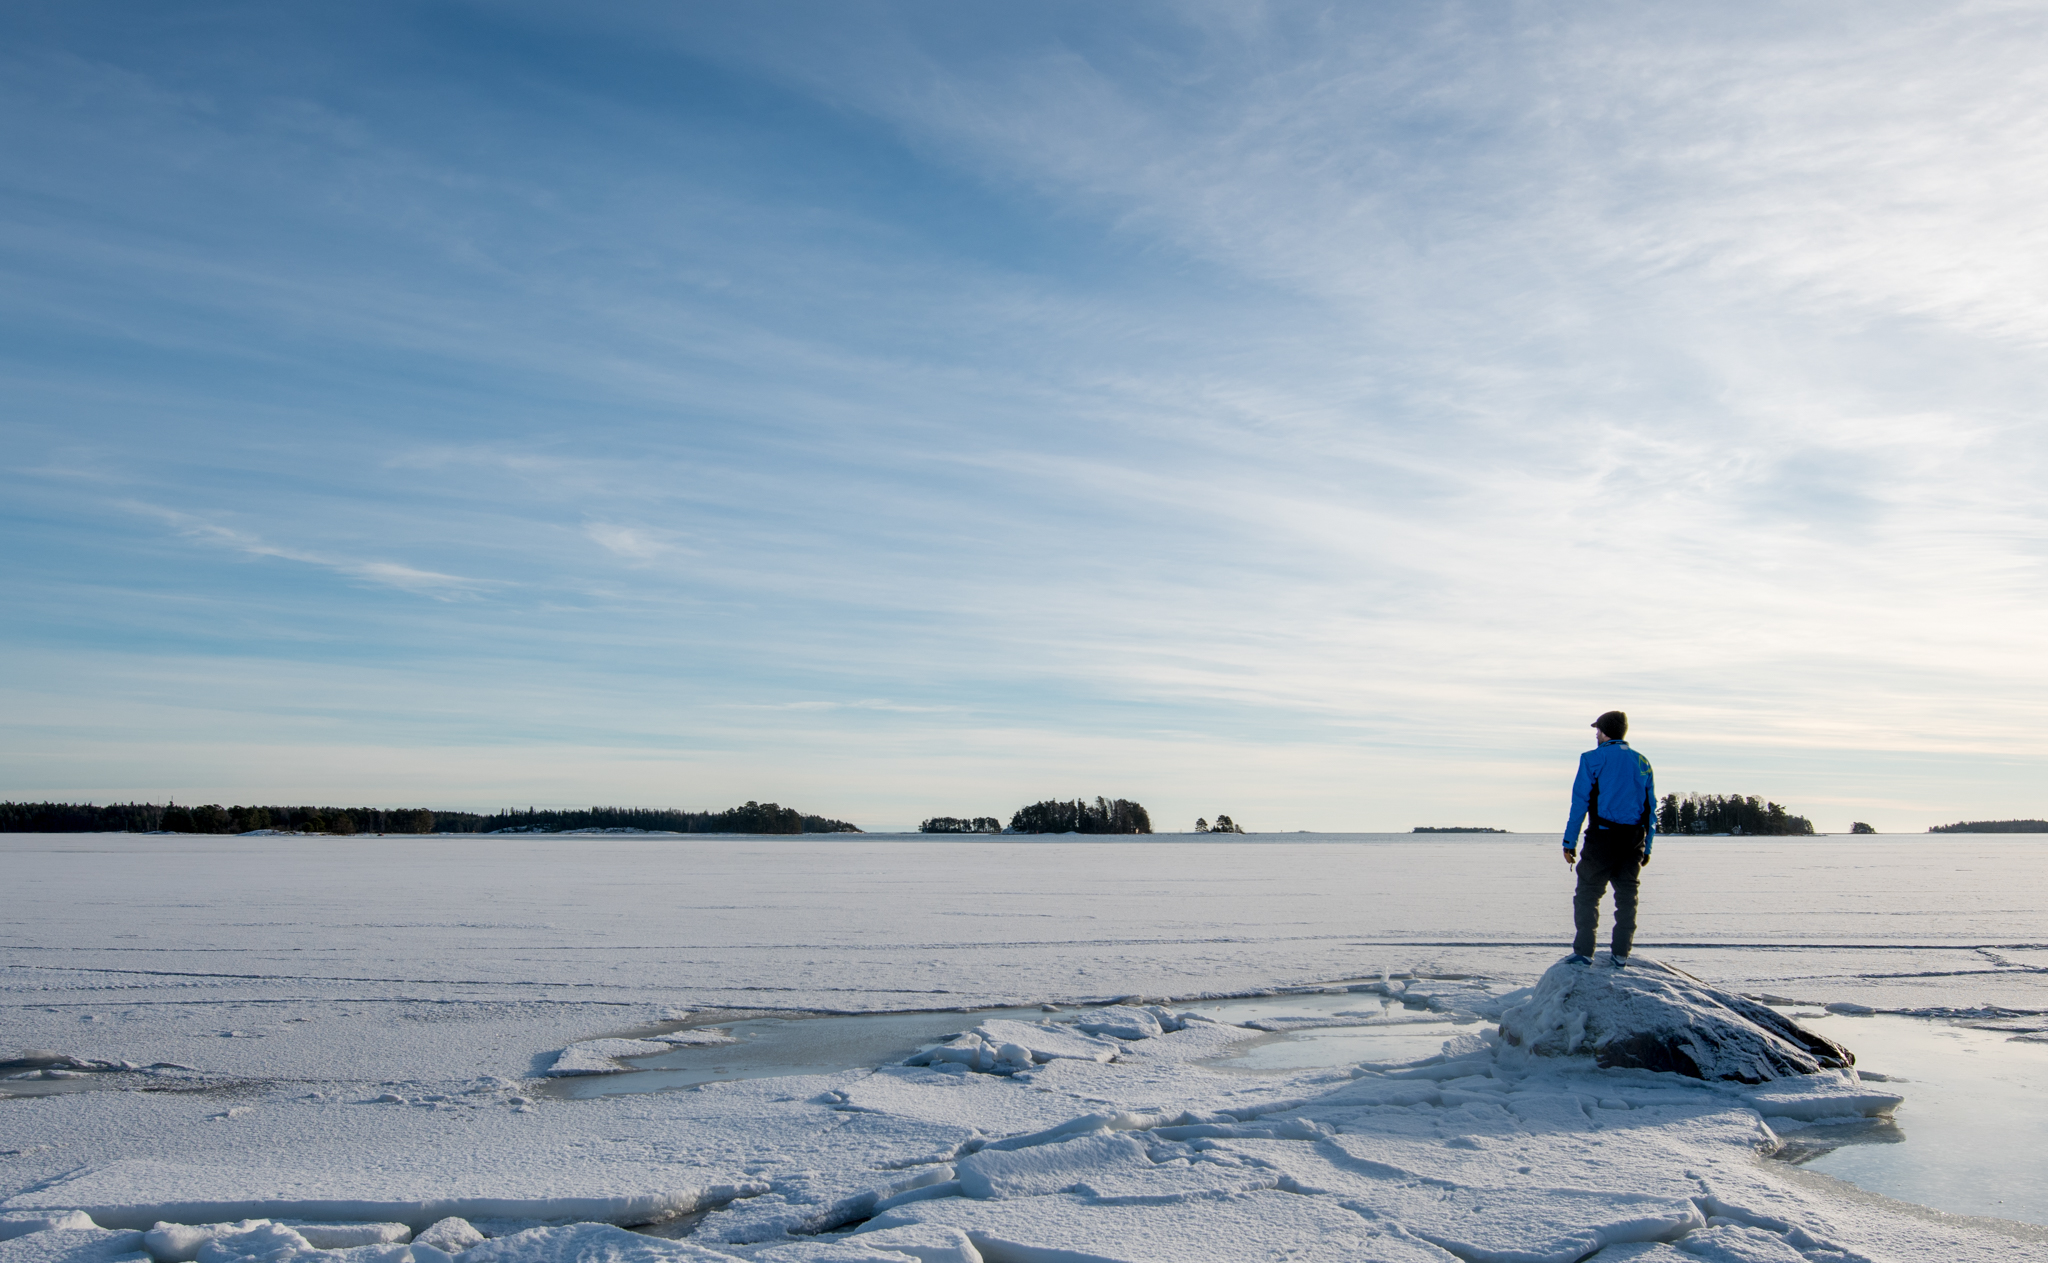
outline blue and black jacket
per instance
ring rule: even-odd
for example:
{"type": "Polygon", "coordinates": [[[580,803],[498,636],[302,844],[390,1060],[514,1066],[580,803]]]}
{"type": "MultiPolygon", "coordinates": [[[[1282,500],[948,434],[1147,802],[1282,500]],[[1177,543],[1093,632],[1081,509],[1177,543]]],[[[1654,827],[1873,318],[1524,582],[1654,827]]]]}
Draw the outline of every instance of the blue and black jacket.
{"type": "Polygon", "coordinates": [[[1564,836],[1565,847],[1576,847],[1581,829],[1589,811],[1599,819],[1626,826],[1642,826],[1644,855],[1648,856],[1654,836],[1656,800],[1653,769],[1649,761],[1629,747],[1625,741],[1610,741],[1582,754],[1573,787],[1571,815],[1564,836]]]}

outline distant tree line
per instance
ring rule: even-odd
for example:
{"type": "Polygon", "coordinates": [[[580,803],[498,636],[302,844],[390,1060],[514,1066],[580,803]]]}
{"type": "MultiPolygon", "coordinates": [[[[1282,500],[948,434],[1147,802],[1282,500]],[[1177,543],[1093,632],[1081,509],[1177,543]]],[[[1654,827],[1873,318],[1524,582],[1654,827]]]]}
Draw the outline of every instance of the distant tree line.
{"type": "Polygon", "coordinates": [[[1149,834],[1153,832],[1148,813],[1141,805],[1122,799],[1111,801],[1098,796],[1092,804],[1080,798],[1069,802],[1049,800],[1021,808],[1014,813],[1009,826],[1011,832],[1026,834],[1068,833],[1097,834],[1149,834]]]}
{"type": "Polygon", "coordinates": [[[992,817],[976,817],[969,819],[942,816],[927,819],[921,822],[919,831],[925,833],[962,834],[971,833],[1001,833],[1003,826],[999,819],[992,817]]]}
{"type": "Polygon", "coordinates": [[[2048,821],[2033,819],[2017,820],[1961,822],[1946,825],[1929,827],[1928,833],[2048,833],[2048,821]]]}
{"type": "Polygon", "coordinates": [[[0,832],[34,832],[38,833],[152,831],[160,828],[164,807],[133,803],[102,806],[47,803],[26,803],[0,802],[0,832]]]}
{"type": "Polygon", "coordinates": [[[855,824],[802,812],[776,804],[749,801],[745,805],[717,812],[695,812],[671,809],[595,807],[585,810],[507,810],[482,818],[484,831],[513,830],[544,832],[597,828],[632,828],[683,833],[735,833],[780,834],[862,832],[855,824]]]}
{"type": "Polygon", "coordinates": [[[1506,833],[1507,830],[1491,827],[1444,826],[1440,827],[1424,826],[1413,827],[1412,832],[1418,834],[1483,834],[1506,833]]]}
{"type": "Polygon", "coordinates": [[[621,827],[685,833],[729,832],[778,834],[860,832],[853,824],[752,801],[722,812],[694,812],[665,809],[594,807],[587,810],[506,810],[487,815],[472,812],[354,807],[113,804],[0,803],[0,832],[156,832],[232,834],[267,828],[287,831],[347,835],[359,833],[476,833],[509,830],[539,832],[621,827]]]}
{"type": "Polygon", "coordinates": [[[157,832],[234,834],[263,829],[346,834],[361,832],[403,833],[478,832],[486,818],[477,813],[361,807],[180,805],[131,803],[110,805],[0,802],[0,832],[157,832]]]}
{"type": "Polygon", "coordinates": [[[1813,836],[1816,830],[1806,817],[1790,815],[1784,807],[1774,802],[1766,802],[1754,796],[1689,794],[1682,799],[1675,793],[1664,797],[1658,816],[1657,828],[1661,833],[1737,834],[1776,836],[1813,836]]]}
{"type": "Polygon", "coordinates": [[[1202,818],[1198,818],[1194,831],[1200,833],[1223,833],[1242,834],[1246,831],[1228,815],[1220,814],[1213,824],[1202,818]]]}

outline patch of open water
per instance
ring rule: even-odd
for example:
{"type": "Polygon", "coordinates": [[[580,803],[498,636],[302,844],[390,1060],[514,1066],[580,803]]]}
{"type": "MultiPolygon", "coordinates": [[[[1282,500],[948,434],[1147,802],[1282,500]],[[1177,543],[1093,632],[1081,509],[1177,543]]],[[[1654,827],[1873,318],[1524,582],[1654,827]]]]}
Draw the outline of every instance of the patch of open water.
{"type": "Polygon", "coordinates": [[[897,1063],[922,1049],[996,1017],[1035,1022],[1049,1014],[1036,1007],[1026,1009],[952,1010],[843,1015],[821,1014],[782,1014],[744,1017],[712,1026],[733,1036],[734,1044],[676,1047],[674,1051],[624,1061],[635,1069],[619,1074],[582,1076],[555,1080],[539,1089],[548,1095],[576,1099],[687,1088],[710,1082],[831,1073],[897,1063]]]}
{"type": "MultiPolygon", "coordinates": [[[[676,1047],[673,1051],[627,1060],[628,1072],[557,1079],[540,1089],[551,1096],[576,1099],[694,1087],[709,1082],[827,1073],[892,1064],[990,1019],[1070,1021],[1088,1010],[1070,1007],[1051,1011],[1034,1007],[840,1015],[802,1014],[752,1015],[710,1025],[733,1036],[733,1044],[676,1047]]],[[[1400,1061],[1437,1053],[1454,1025],[1448,1016],[1404,1009],[1397,1001],[1389,1009],[1402,1020],[1391,1025],[1341,1026],[1272,1033],[1244,1042],[1228,1056],[1204,1064],[1219,1070],[1274,1073],[1374,1061],[1400,1061]]],[[[1271,1018],[1333,1018],[1340,1013],[1381,1013],[1381,997],[1371,992],[1334,989],[1325,992],[1227,999],[1171,1006],[1240,1025],[1271,1018]]]]}
{"type": "Polygon", "coordinates": [[[1884,1075],[1883,1087],[1905,1098],[1890,1123],[1808,1128],[1787,1133],[1784,1159],[1890,1197],[1958,1214],[1984,1215],[2048,1226],[2048,1047],[2048,1043],[2014,1039],[2010,1031],[1978,1029],[1963,1023],[1888,1015],[1800,1015],[1796,1020],[1855,1051],[1859,1070],[1884,1075]]]}

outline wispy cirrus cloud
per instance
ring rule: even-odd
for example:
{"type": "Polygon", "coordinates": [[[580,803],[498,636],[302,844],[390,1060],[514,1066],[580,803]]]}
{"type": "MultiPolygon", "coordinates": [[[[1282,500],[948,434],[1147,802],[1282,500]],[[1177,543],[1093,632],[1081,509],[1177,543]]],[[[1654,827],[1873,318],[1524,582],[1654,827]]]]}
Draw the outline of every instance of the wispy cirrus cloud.
{"type": "Polygon", "coordinates": [[[635,562],[648,562],[683,550],[668,532],[642,526],[627,526],[609,522],[591,521],[584,525],[585,535],[613,555],[635,562]]]}
{"type": "Polygon", "coordinates": [[[182,537],[208,543],[253,557],[272,558],[318,567],[350,577],[446,600],[501,585],[495,582],[466,578],[384,560],[352,558],[273,543],[256,533],[196,515],[140,501],[119,501],[118,508],[162,522],[182,537]]]}
{"type": "Polygon", "coordinates": [[[829,712],[836,711],[866,711],[913,715],[959,714],[967,708],[949,705],[916,705],[876,698],[850,700],[810,700],[769,703],[734,702],[721,704],[721,709],[737,711],[829,712]]]}

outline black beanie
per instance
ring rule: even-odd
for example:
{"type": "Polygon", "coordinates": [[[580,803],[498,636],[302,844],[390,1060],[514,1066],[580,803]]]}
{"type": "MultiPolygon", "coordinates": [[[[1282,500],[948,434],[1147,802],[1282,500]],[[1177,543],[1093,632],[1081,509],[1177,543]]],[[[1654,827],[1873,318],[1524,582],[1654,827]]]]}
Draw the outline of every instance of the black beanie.
{"type": "Polygon", "coordinates": [[[1625,738],[1628,726],[1628,719],[1623,711],[1610,711],[1602,714],[1591,725],[1612,740],[1621,740],[1625,738]]]}

